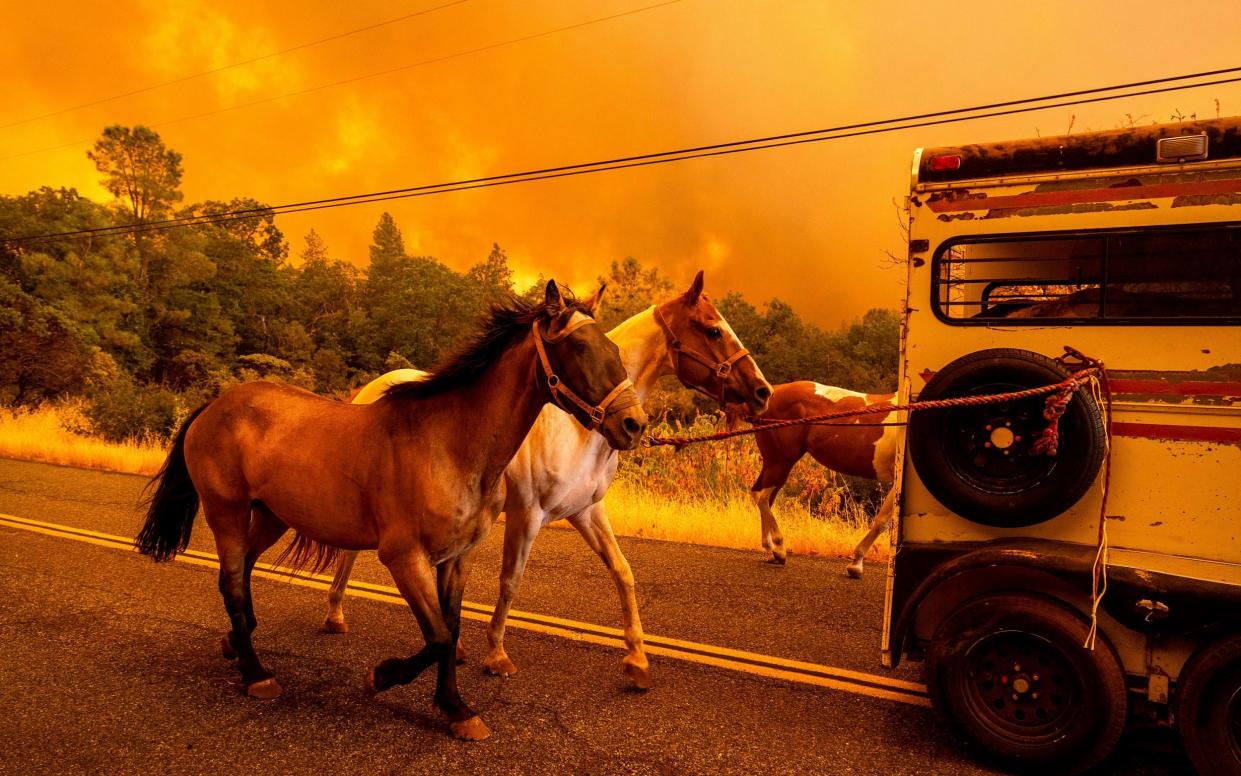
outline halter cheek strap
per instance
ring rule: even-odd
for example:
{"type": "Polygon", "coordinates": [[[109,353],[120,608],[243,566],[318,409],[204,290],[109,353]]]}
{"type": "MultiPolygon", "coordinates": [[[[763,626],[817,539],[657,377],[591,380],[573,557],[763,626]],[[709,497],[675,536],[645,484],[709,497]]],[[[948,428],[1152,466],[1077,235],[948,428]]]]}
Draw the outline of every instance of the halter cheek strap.
{"type": "Polygon", "coordinates": [[[654,317],[664,332],[674,370],[683,383],[723,405],[727,380],[735,363],[745,357],[750,356],[748,349],[741,347],[724,361],[717,362],[692,350],[685,348],[657,307],[654,310],[654,317]],[[700,386],[694,385],[685,379],[680,370],[680,356],[685,356],[698,362],[712,371],[719,382],[718,395],[712,395],[700,386]]]}
{"type": "Polygon", "coordinates": [[[596,323],[592,318],[582,316],[573,320],[554,336],[544,336],[537,319],[533,324],[534,342],[541,366],[553,399],[558,406],[572,413],[571,409],[562,402],[562,397],[581,410],[589,419],[589,423],[585,424],[588,430],[595,431],[601,426],[609,412],[616,412],[638,405],[639,401],[631,381],[626,379],[616,385],[598,405],[590,405],[560,380],[551,367],[544,344],[559,342],[579,327],[596,323]]]}

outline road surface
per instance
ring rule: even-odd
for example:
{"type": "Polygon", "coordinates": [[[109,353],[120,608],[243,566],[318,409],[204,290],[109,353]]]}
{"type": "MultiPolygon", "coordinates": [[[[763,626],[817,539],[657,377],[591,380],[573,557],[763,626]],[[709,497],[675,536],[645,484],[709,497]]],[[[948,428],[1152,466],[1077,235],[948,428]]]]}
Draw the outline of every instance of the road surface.
{"type": "MultiPolygon", "coordinates": [[[[510,626],[506,645],[520,672],[507,680],[484,675],[478,664],[486,643],[481,621],[497,590],[501,530],[489,537],[465,592],[474,612],[463,624],[462,642],[472,659],[459,671],[462,694],[494,730],[491,740],[471,744],[450,739],[445,721],[432,706],[433,671],[408,686],[371,697],[362,687],[368,669],[382,658],[413,653],[422,643],[412,616],[384,590],[392,583],[372,555],[363,555],[354,574],[368,597],[352,596],[346,606],[353,630],[345,636],[321,632],[325,595],[319,582],[256,577],[257,648],[286,690],[275,702],[248,699],[239,692],[235,668],[220,658],[217,642],[226,622],[216,586],[210,531],[198,520],[188,561],[156,565],[122,546],[141,523],[135,506],[144,478],[0,459],[0,552],[0,773],[523,773],[968,774],[997,773],[962,750],[926,707],[917,663],[889,673],[877,664],[884,568],[875,565],[861,582],[845,578],[841,560],[795,557],[783,569],[762,563],[763,554],[622,538],[621,543],[637,575],[642,617],[651,643],[655,688],[643,694],[626,688],[613,636],[620,619],[613,586],[601,563],[572,530],[545,530],[535,545],[516,607],[528,614],[510,626]]],[[[1188,774],[1187,762],[1160,736],[1128,740],[1104,773],[1188,774]]]]}

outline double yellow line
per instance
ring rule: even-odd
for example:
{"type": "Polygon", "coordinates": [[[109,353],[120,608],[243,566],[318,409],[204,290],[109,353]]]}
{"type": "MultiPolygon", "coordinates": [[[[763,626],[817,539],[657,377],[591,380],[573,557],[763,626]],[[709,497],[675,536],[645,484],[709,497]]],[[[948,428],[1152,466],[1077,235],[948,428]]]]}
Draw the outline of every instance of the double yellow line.
{"type": "MultiPolygon", "coordinates": [[[[651,654],[781,680],[830,688],[861,695],[920,706],[930,706],[924,685],[873,674],[648,634],[645,638],[646,651],[651,654]]],[[[623,632],[619,629],[512,609],[507,620],[509,626],[582,642],[617,648],[624,648],[623,632]]],[[[132,539],[104,533],[4,514],[0,514],[1,526],[117,549],[132,550],[132,539]]],[[[290,571],[285,568],[259,563],[253,575],[324,591],[330,587],[331,578],[324,575],[290,571]]],[[[394,587],[351,581],[347,589],[352,596],[405,606],[405,601],[394,587]]],[[[180,562],[219,568],[216,555],[188,549],[176,558],[180,562]]],[[[484,622],[489,621],[494,610],[491,606],[465,601],[462,608],[462,617],[484,622]]]]}

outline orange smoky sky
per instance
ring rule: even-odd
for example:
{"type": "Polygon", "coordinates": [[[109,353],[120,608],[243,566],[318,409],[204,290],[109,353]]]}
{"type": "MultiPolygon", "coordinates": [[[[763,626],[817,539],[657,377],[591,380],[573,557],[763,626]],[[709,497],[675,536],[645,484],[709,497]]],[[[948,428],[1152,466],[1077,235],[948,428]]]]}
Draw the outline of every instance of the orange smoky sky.
{"type": "MultiPolygon", "coordinates": [[[[1241,65],[1241,5],[1231,0],[1175,9],[1164,2],[856,2],[687,0],[508,45],[495,44],[655,4],[659,0],[470,0],[424,15],[159,89],[0,129],[0,194],[19,194],[43,185],[74,187],[91,198],[108,199],[85,152],[106,124],[148,124],[183,156],[185,201],[249,196],[273,205],[830,126],[1241,65]],[[397,71],[316,90],[325,84],[400,67],[397,71]],[[189,117],[261,100],[261,104],[189,117]]],[[[613,260],[632,255],[681,282],[705,267],[709,291],[738,290],[757,303],[779,296],[815,322],[833,326],[876,306],[898,306],[902,272],[884,266],[882,250],[901,250],[893,202],[906,194],[913,148],[1111,128],[1128,119],[1168,121],[1172,114],[1241,115],[1241,87],[1233,84],[702,160],[278,217],[295,261],[312,226],[325,237],[333,256],[364,265],[372,229],[383,209],[393,213],[413,253],[434,256],[459,270],[485,257],[493,241],[506,248],[521,285],[544,273],[584,290],[613,260]]],[[[0,0],[6,30],[0,53],[0,125],[223,66],[443,4],[448,0],[321,2],[206,0],[118,0],[107,3],[0,0]]]]}

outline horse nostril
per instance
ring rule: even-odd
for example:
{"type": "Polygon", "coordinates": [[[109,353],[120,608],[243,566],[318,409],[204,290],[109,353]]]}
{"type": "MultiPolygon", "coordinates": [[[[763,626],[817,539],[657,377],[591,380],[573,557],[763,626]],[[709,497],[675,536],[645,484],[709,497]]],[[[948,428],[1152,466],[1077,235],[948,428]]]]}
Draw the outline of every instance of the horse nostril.
{"type": "Polygon", "coordinates": [[[760,400],[765,401],[769,399],[771,394],[770,388],[766,386],[760,386],[754,392],[756,397],[760,400]]]}
{"type": "Polygon", "coordinates": [[[631,417],[626,417],[623,422],[624,427],[630,434],[638,434],[642,429],[641,424],[635,419],[631,417]]]}

